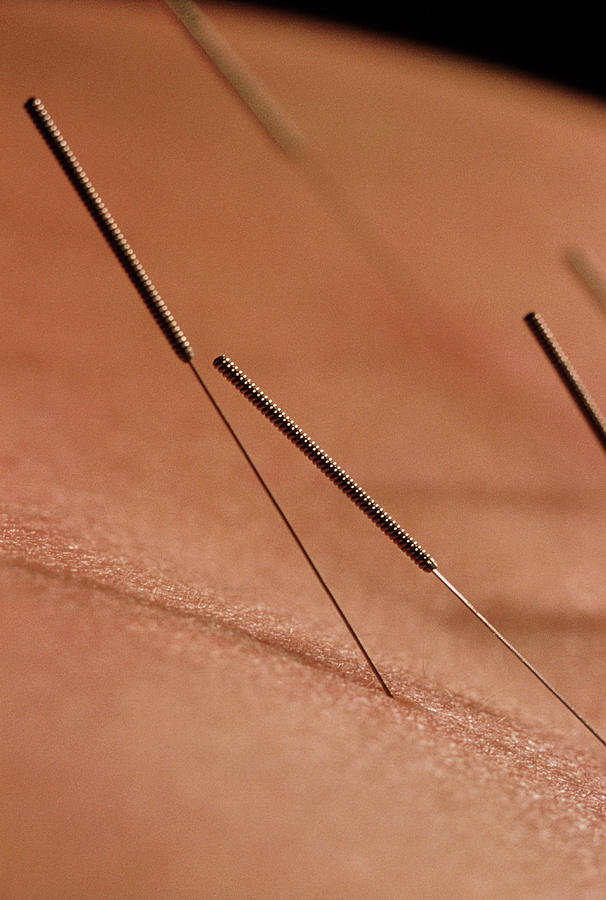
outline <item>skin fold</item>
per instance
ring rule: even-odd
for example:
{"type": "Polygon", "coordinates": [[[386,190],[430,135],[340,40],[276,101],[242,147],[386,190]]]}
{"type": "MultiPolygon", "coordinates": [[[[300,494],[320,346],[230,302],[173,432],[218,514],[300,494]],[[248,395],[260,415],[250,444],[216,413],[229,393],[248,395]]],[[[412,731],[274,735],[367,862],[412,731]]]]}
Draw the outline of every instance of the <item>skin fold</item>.
{"type": "Polygon", "coordinates": [[[599,102],[402,43],[230,5],[205,7],[216,24],[309,137],[322,161],[397,260],[391,283],[342,230],[307,182],[275,149],[160,3],[5,0],[0,11],[2,85],[2,308],[0,470],[1,883],[4,897],[602,897],[606,799],[606,752],[429,574],[421,573],[212,369],[212,358],[225,352],[436,557],[441,570],[599,730],[606,732],[603,647],[606,460],[521,321],[533,308],[544,315],[602,408],[606,320],[561,261],[570,245],[600,254],[606,244],[606,118],[599,102]],[[189,371],[165,342],[21,107],[32,94],[41,97],[194,347],[196,364],[281,503],[395,695],[385,698],[189,371]]]}

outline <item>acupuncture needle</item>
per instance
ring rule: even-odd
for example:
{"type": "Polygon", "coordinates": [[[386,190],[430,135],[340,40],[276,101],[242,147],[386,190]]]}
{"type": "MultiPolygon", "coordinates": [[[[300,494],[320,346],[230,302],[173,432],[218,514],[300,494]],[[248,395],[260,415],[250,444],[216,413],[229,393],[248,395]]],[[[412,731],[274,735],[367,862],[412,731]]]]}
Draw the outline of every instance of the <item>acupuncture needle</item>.
{"type": "Polygon", "coordinates": [[[221,355],[214,360],[213,365],[229,382],[306,456],[318,468],[408,556],[422,571],[432,573],[538,680],[605,748],[606,740],[589,723],[491,623],[438,569],[435,559],[416,541],[342,468],[316,443],[279,407],[227,356],[221,355]]]}
{"type": "Polygon", "coordinates": [[[530,312],[524,318],[525,322],[549,361],[562,381],[570,395],[604,450],[606,451],[606,422],[589,394],[571,363],[542,317],[535,312],[530,312]]]}
{"type": "MultiPolygon", "coordinates": [[[[373,270],[383,278],[389,287],[399,293],[405,288],[410,289],[414,278],[405,270],[396,254],[345,189],[324,164],[309,139],[260,80],[243,61],[214,25],[211,19],[191,0],[164,0],[194,42],[248,110],[265,133],[309,184],[317,197],[332,215],[344,234],[352,240],[373,270]]],[[[419,294],[419,287],[415,285],[415,291],[419,294]]]]}
{"type": "MultiPolygon", "coordinates": [[[[189,365],[197,380],[232,436],[267,495],[285,523],[326,594],[330,599],[385,693],[392,696],[388,688],[283,512],[201,377],[193,362],[193,350],[154,287],[151,281],[104,205],[72,152],[39,99],[33,98],[26,103],[25,108],[87,208],[108,243],[146,304],[178,357],[189,365]]],[[[579,721],[605,747],[606,742],[592,726],[577,712],[494,626],[439,572],[435,560],[416,542],[312,442],[307,439],[306,450],[315,449],[317,462],[332,463],[331,473],[344,476],[341,488],[353,498],[353,492],[366,513],[424,570],[432,572],[476,617],[579,721]]],[[[293,429],[291,435],[304,436],[298,427],[282,414],[281,424],[290,423],[293,429]]],[[[281,412],[265,397],[273,412],[281,412]]]]}
{"type": "Polygon", "coordinates": [[[137,257],[40,99],[31,97],[23,106],[77,193],[112,251],[120,263],[178,358],[187,364],[236,445],[246,461],[253,474],[285,525],[324,592],[329,599],[387,697],[393,696],[362,642],[316,566],[287,516],[201,376],[193,361],[193,349],[164,302],[137,257]]]}

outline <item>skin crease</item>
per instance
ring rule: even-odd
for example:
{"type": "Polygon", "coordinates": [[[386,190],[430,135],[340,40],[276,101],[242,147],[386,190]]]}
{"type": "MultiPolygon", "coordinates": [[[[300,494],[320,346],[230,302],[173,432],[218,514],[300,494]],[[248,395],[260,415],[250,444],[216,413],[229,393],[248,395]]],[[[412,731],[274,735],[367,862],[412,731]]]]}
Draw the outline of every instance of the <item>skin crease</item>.
{"type": "Polygon", "coordinates": [[[602,733],[606,730],[603,653],[604,456],[521,322],[535,308],[553,328],[598,402],[606,405],[601,381],[606,321],[560,262],[563,248],[574,244],[599,253],[606,242],[606,121],[601,103],[410,46],[236,7],[208,7],[216,23],[315,143],[322,158],[400,259],[401,291],[390,289],[247,115],[160,4],[5,1],[2,6],[3,236],[0,483],[2,895],[13,897],[599,897],[604,891],[606,753],[432,577],[416,569],[210,368],[212,357],[225,351],[436,557],[442,570],[602,733]],[[41,96],[193,345],[199,369],[272,486],[396,696],[383,697],[186,367],[173,356],[21,108],[30,95],[41,96]]]}

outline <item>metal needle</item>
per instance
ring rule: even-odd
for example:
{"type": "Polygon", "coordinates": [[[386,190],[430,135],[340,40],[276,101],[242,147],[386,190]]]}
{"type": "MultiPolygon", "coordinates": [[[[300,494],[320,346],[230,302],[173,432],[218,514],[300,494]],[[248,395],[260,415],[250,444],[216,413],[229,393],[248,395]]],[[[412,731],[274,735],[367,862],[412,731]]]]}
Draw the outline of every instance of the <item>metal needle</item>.
{"type": "Polygon", "coordinates": [[[223,355],[214,360],[214,366],[229,381],[277,428],[293,443],[356,505],[405,553],[424,571],[433,573],[464,605],[543,685],[605,748],[606,741],[587,721],[489,621],[438,570],[436,561],[390,516],[317,444],[253,382],[237,366],[229,357],[223,355]]]}
{"type": "Polygon", "coordinates": [[[286,515],[203,380],[193,361],[193,349],[172,315],[116,223],[94,188],[88,177],[40,99],[31,97],[25,104],[26,110],[97,225],[103,236],[140,295],[177,356],[189,365],[196,379],[224,424],[266,495],[278,513],[320,585],[332,604],[386,695],[391,698],[392,694],[348,619],[335,598],[286,515]]]}
{"type": "Polygon", "coordinates": [[[565,386],[570,395],[604,450],[606,451],[606,422],[598,410],[596,405],[586,390],[577,373],[541,316],[534,312],[530,312],[523,319],[565,386]]]}
{"type": "Polygon", "coordinates": [[[421,288],[401,263],[401,259],[326,165],[312,143],[261,81],[250,69],[215,27],[210,17],[192,0],[164,0],[195,43],[252,115],[263,131],[295,167],[330,213],[343,232],[356,246],[367,262],[382,278],[389,287],[399,293],[413,289],[418,297],[421,288]]]}

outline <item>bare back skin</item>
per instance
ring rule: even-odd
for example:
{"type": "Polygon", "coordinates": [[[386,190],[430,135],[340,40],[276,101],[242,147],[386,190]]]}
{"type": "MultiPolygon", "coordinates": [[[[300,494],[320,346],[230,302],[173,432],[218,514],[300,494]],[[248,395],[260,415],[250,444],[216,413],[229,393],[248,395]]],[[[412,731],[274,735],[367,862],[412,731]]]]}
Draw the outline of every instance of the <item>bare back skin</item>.
{"type": "Polygon", "coordinates": [[[543,313],[603,408],[606,321],[561,261],[569,245],[600,253],[606,245],[606,118],[599,102],[401,43],[232,6],[205,7],[218,27],[285,107],[398,263],[390,281],[341,230],[328,208],[267,139],[160,3],[4,1],[0,10],[2,84],[0,442],[1,883],[3,896],[19,898],[602,897],[606,801],[606,756],[598,744],[430,575],[420,572],[212,370],[212,357],[226,352],[436,557],[441,568],[599,730],[606,730],[604,675],[606,458],[521,322],[530,309],[543,313]],[[45,102],[194,346],[197,364],[286,510],[395,695],[384,697],[188,370],[171,353],[21,107],[34,94],[45,102]]]}

